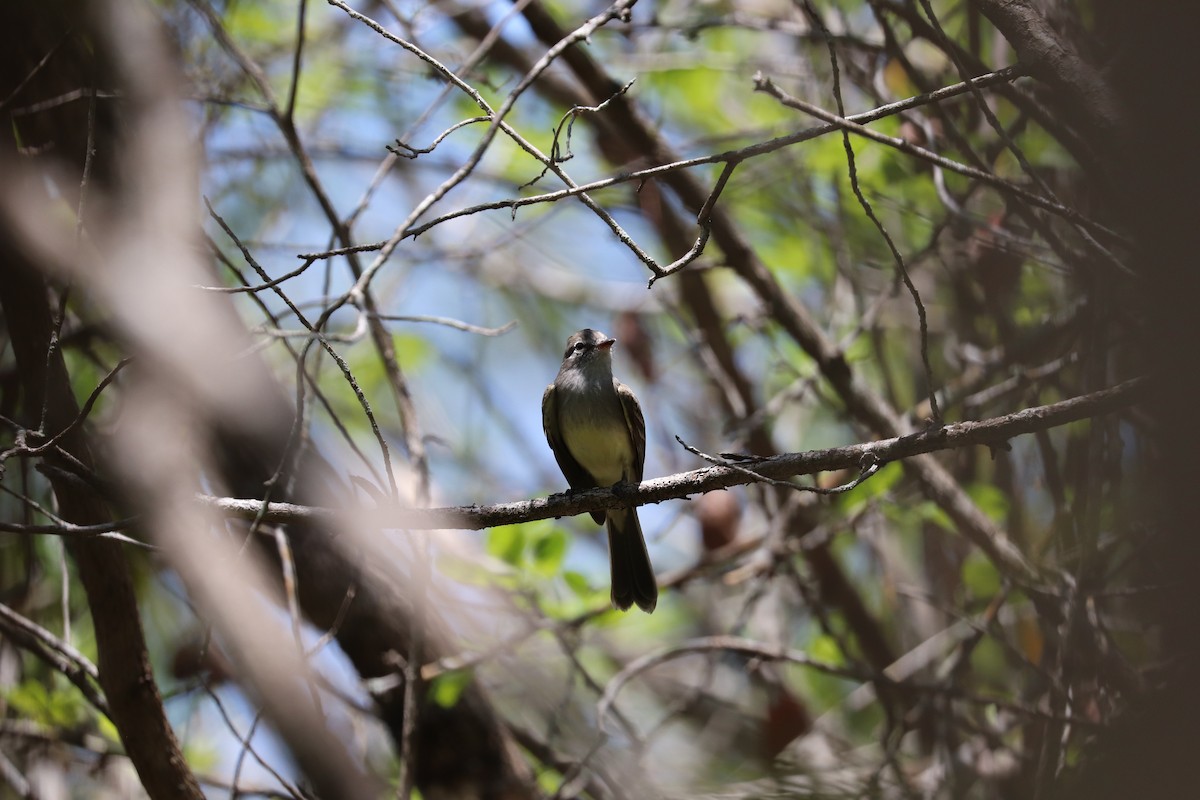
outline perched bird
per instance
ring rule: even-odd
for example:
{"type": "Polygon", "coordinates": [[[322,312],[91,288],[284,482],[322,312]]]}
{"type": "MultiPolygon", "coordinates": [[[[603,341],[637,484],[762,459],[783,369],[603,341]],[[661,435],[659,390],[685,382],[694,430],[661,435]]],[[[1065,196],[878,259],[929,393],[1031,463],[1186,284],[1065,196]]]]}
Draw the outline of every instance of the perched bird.
{"type": "MultiPolygon", "coordinates": [[[[572,490],[578,491],[624,483],[642,482],[645,450],[645,424],[636,396],[613,376],[611,350],[616,340],[588,327],[569,336],[562,364],[554,382],[545,389],[542,402],[543,427],[548,443],[572,490]]],[[[659,593],[635,507],[592,512],[594,521],[606,524],[611,560],[611,600],[616,609],[625,610],[635,603],[648,614],[654,610],[659,593]]]]}

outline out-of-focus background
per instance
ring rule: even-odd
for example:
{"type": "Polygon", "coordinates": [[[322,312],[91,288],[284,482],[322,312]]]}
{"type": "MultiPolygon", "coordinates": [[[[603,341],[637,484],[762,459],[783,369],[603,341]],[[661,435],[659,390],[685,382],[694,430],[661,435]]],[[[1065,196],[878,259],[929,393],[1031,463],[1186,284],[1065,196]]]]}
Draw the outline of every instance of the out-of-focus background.
{"type": "Polygon", "coordinates": [[[875,0],[546,2],[16,0],[0,12],[0,303],[5,331],[0,376],[0,797],[1125,797],[1174,797],[1194,785],[1185,751],[1196,730],[1191,480],[1193,369],[1174,350],[1195,340],[1196,165],[1186,122],[1197,67],[1180,13],[1110,2],[875,0]],[[398,508],[496,506],[567,489],[541,430],[540,402],[571,332],[586,326],[615,336],[615,374],[639,396],[647,425],[645,478],[680,474],[718,462],[925,435],[927,453],[884,464],[773,481],[746,472],[732,489],[707,492],[696,475],[639,512],[663,593],[653,616],[610,610],[605,534],[586,514],[556,520],[520,507],[499,527],[391,516],[398,508]],[[999,433],[963,447],[955,423],[992,419],[999,433]]]}

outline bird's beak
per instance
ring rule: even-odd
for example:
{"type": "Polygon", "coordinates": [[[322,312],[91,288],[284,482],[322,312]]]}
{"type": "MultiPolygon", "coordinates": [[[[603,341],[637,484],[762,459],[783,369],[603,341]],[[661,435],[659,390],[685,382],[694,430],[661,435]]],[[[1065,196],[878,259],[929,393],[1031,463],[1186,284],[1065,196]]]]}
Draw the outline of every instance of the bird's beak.
{"type": "Polygon", "coordinates": [[[616,338],[607,338],[597,343],[596,346],[598,349],[607,350],[611,348],[616,342],[616,338]]]}

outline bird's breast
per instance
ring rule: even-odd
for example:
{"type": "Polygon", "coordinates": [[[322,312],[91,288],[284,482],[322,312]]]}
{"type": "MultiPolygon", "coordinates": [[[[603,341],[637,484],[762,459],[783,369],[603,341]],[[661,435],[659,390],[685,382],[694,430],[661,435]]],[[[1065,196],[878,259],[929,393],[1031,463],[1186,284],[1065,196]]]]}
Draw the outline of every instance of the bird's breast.
{"type": "Polygon", "coordinates": [[[626,479],[630,473],[633,460],[633,448],[619,399],[613,391],[611,397],[604,397],[603,401],[590,400],[581,402],[577,397],[568,396],[560,399],[559,412],[559,423],[563,441],[576,461],[592,475],[598,486],[609,486],[626,479]]]}

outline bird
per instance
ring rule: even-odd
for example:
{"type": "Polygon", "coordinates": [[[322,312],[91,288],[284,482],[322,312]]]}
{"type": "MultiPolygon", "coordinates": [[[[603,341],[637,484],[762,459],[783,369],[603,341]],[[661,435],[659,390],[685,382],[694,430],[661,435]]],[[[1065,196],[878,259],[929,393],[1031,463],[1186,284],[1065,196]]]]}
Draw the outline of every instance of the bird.
{"type": "MultiPolygon", "coordinates": [[[[559,466],[573,491],[642,482],[645,451],[645,423],[638,400],[631,390],[613,376],[611,351],[616,340],[597,330],[585,328],[569,336],[562,363],[554,382],[547,386],[541,399],[544,434],[559,466]]],[[[611,571],[611,602],[618,610],[626,611],[634,604],[647,613],[652,613],[657,604],[658,588],[635,506],[590,512],[596,523],[605,525],[608,536],[611,571]]]]}

